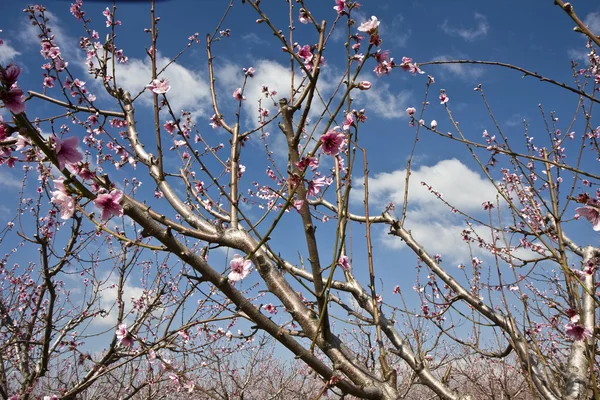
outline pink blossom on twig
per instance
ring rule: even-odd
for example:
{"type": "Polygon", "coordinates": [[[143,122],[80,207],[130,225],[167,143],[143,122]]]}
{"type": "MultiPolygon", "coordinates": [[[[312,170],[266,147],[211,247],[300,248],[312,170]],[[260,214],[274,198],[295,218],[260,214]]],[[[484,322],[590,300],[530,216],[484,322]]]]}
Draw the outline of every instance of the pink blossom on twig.
{"type": "Polygon", "coordinates": [[[54,149],[58,164],[58,168],[62,170],[67,164],[75,164],[83,160],[83,154],[78,150],[79,138],[77,137],[70,137],[66,139],[62,140],[56,136],[52,136],[52,141],[54,145],[54,149]]]}
{"type": "Polygon", "coordinates": [[[123,192],[117,190],[113,190],[109,193],[99,194],[94,201],[95,206],[101,209],[101,219],[106,220],[113,216],[117,216],[119,217],[123,215],[123,207],[119,204],[123,196],[123,192]]]}
{"type": "Polygon", "coordinates": [[[251,261],[245,259],[241,256],[236,254],[233,258],[230,263],[230,267],[231,271],[228,276],[228,279],[233,282],[239,281],[247,277],[250,272],[252,265],[251,261]]]}
{"type": "Polygon", "coordinates": [[[162,79],[154,79],[150,84],[146,86],[146,88],[157,94],[163,94],[167,93],[170,89],[171,87],[168,80],[164,78],[160,78],[162,79]]]}

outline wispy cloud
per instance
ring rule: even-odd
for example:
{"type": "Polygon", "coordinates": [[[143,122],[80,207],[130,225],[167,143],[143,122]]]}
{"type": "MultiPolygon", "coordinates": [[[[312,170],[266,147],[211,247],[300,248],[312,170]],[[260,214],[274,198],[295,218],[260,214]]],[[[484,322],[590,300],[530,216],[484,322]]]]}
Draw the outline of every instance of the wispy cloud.
{"type": "Polygon", "coordinates": [[[14,47],[10,46],[9,42],[5,40],[3,44],[1,45],[0,46],[0,63],[5,64],[13,60],[17,56],[21,54],[21,53],[17,51],[14,47]]]}
{"type": "MultiPolygon", "coordinates": [[[[84,54],[79,47],[77,39],[65,32],[62,26],[65,23],[55,14],[47,10],[43,13],[48,20],[48,25],[51,29],[55,44],[59,47],[62,55],[66,61],[71,62],[75,61],[83,66],[84,54]]],[[[40,49],[40,40],[38,36],[40,33],[40,28],[36,25],[32,25],[29,19],[24,18],[21,24],[21,29],[16,37],[24,44],[35,48],[40,49]]]]}
{"type": "Polygon", "coordinates": [[[487,17],[479,13],[474,13],[474,20],[476,24],[475,28],[454,27],[450,25],[448,20],[443,21],[445,22],[440,27],[443,32],[450,36],[459,37],[467,41],[473,41],[478,39],[483,38],[487,35],[490,28],[487,17]]]}
{"type": "Polygon", "coordinates": [[[525,116],[517,113],[515,113],[507,120],[506,120],[504,124],[509,127],[514,127],[523,126],[523,121],[527,119],[526,118],[525,116]]]}
{"type": "Polygon", "coordinates": [[[373,85],[369,91],[364,92],[367,101],[365,102],[369,105],[368,112],[384,119],[408,118],[408,115],[405,110],[409,106],[409,102],[414,97],[410,91],[403,90],[396,92],[392,91],[389,84],[379,81],[371,81],[373,85]]]}
{"type": "MultiPolygon", "coordinates": [[[[161,76],[168,79],[172,87],[167,95],[174,112],[178,113],[182,110],[190,111],[194,117],[207,116],[210,112],[210,90],[205,78],[201,73],[191,70],[177,63],[172,63],[161,76]]],[[[151,81],[152,74],[151,69],[151,62],[149,58],[142,59],[130,58],[127,64],[115,64],[118,85],[135,95],[139,92],[151,81]]],[[[142,104],[150,106],[154,103],[150,92],[141,95],[138,101],[142,104]]],[[[157,52],[157,65],[159,69],[168,64],[171,60],[157,52]]]]}
{"type": "Polygon", "coordinates": [[[599,35],[600,35],[600,12],[592,12],[588,14],[587,14],[583,21],[594,34],[599,35]]]}
{"type": "MultiPolygon", "coordinates": [[[[432,166],[422,166],[412,169],[409,187],[409,204],[414,207],[431,211],[448,209],[420,182],[425,182],[438,192],[443,193],[443,198],[462,211],[469,212],[481,209],[481,203],[496,198],[496,191],[493,185],[476,171],[470,169],[460,161],[456,159],[443,160],[432,166]]],[[[386,204],[392,201],[398,206],[403,202],[406,173],[405,169],[375,174],[369,181],[370,202],[380,205],[386,204]]],[[[357,179],[358,187],[362,179],[357,179]]],[[[362,191],[358,188],[357,193],[362,191]]]]}
{"type": "Polygon", "coordinates": [[[0,186],[6,186],[12,188],[21,188],[23,185],[22,179],[18,179],[13,176],[5,171],[1,172],[0,173],[0,186]]]}
{"type": "Polygon", "coordinates": [[[412,30],[405,22],[405,17],[401,14],[397,14],[392,20],[391,24],[394,34],[392,35],[386,35],[386,40],[390,41],[395,45],[399,47],[406,47],[408,41],[412,34],[412,30]]]}
{"type": "MultiPolygon", "coordinates": [[[[457,216],[420,182],[424,182],[443,195],[443,199],[462,211],[472,214],[482,212],[482,203],[493,200],[496,196],[496,190],[489,181],[476,171],[472,170],[457,159],[448,159],[431,166],[421,166],[412,170],[409,186],[409,205],[405,225],[411,232],[417,241],[432,243],[429,251],[440,254],[452,262],[462,262],[470,254],[462,239],[461,232],[468,227],[457,216]],[[430,238],[436,238],[433,242],[430,238]]],[[[392,201],[399,210],[402,206],[405,186],[406,169],[377,174],[369,180],[370,204],[380,208],[392,201]]],[[[396,249],[406,248],[401,241],[388,235],[382,230],[379,238],[385,247],[396,249]]],[[[356,178],[357,190],[353,192],[353,203],[358,204],[362,199],[361,178],[356,178]]],[[[481,236],[487,238],[484,231],[481,236]]]]}
{"type": "MultiPolygon", "coordinates": [[[[457,64],[442,64],[438,66],[444,71],[444,72],[464,80],[468,80],[470,81],[479,79],[483,74],[485,70],[481,67],[472,65],[464,64],[457,64]]],[[[469,57],[463,56],[458,56],[454,57],[447,55],[440,55],[435,57],[434,56],[434,60],[444,61],[462,59],[466,59],[469,57]]]]}

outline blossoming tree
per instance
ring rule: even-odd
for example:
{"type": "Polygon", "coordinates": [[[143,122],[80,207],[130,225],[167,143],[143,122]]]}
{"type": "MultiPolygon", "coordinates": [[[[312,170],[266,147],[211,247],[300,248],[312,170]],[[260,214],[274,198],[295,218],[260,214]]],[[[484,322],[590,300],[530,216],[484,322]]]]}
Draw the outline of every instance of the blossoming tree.
{"type": "MultiPolygon", "coordinates": [[[[589,65],[575,71],[575,84],[568,85],[510,64],[466,60],[417,62],[406,56],[396,62],[384,48],[378,17],[357,21],[358,2],[335,0],[330,16],[314,14],[304,1],[265,5],[256,0],[227,5],[223,18],[206,38],[192,34],[183,50],[164,63],[159,55],[158,17],[152,0],[147,52],[149,73],[139,94],[121,83],[119,68],[129,62],[118,41],[122,27],[113,5],[102,12],[109,33],[101,40],[81,0],[76,0],[69,9],[84,29],[79,42],[87,77],[60,51],[45,7],[35,5],[25,10],[38,32],[43,62],[43,94],[19,85],[23,65],[0,65],[0,97],[6,116],[0,123],[1,164],[4,168],[25,167],[18,212],[2,233],[3,248],[13,248],[0,262],[0,396],[5,399],[54,398],[73,399],[91,391],[124,398],[159,396],[210,398],[302,398],[329,395],[373,399],[420,398],[468,399],[499,395],[511,398],[582,399],[599,397],[596,272],[600,258],[598,247],[571,239],[570,230],[588,224],[600,231],[600,190],[585,191],[600,184],[597,168],[599,128],[593,128],[592,111],[600,78],[599,37],[582,22],[570,4],[555,0],[587,38],[589,65]],[[448,63],[479,63],[512,69],[574,94],[586,123],[579,132],[562,133],[553,114],[546,125],[548,143],[537,143],[525,130],[525,145],[510,142],[498,124],[481,141],[470,139],[452,115],[452,94],[441,89],[435,97],[447,113],[426,124],[435,78],[420,69],[448,63]],[[413,236],[409,220],[411,165],[420,134],[463,145],[496,195],[481,205],[488,218],[483,220],[454,206],[432,185],[421,183],[439,203],[465,218],[466,263],[451,268],[413,236]],[[423,81],[427,97],[406,110],[413,133],[413,150],[406,166],[402,205],[369,206],[369,150],[358,137],[368,128],[369,107],[354,109],[354,96],[373,89],[373,82],[362,78],[368,70],[385,80],[387,74],[408,73],[423,81]],[[258,97],[251,97],[249,86],[259,71],[252,67],[242,69],[239,83],[219,82],[218,48],[233,33],[225,27],[232,8],[255,14],[258,31],[275,41],[289,61],[289,93],[278,93],[263,84],[258,97]],[[208,117],[173,107],[177,94],[168,76],[183,53],[200,44],[207,49],[208,117]],[[409,267],[398,265],[393,278],[384,274],[374,252],[374,230],[382,227],[416,255],[415,292],[388,285],[409,267]],[[327,52],[333,47],[332,32],[345,31],[344,69],[324,99],[322,84],[327,52]],[[273,7],[290,8],[287,33],[269,13],[273,7]],[[36,249],[38,261],[10,261],[24,256],[20,248],[36,249]],[[309,45],[295,43],[296,24],[303,24],[309,45]],[[246,117],[244,104],[257,100],[256,121],[246,117]],[[150,117],[139,118],[144,101],[152,103],[150,117]],[[289,364],[275,360],[278,352],[296,359],[289,364]],[[280,377],[278,382],[263,380],[266,373],[280,377]],[[95,341],[102,349],[86,350],[95,341]]],[[[481,85],[477,88],[485,105],[489,106],[481,85]]]]}

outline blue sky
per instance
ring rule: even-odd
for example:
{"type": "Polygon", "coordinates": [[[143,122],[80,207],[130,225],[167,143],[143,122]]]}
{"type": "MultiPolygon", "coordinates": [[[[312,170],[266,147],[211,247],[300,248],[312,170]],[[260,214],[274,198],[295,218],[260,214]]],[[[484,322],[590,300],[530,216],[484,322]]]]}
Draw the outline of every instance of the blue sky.
{"type": "MultiPolygon", "coordinates": [[[[392,200],[400,209],[407,158],[415,135],[405,111],[408,106],[419,107],[425,93],[427,74],[435,76],[424,121],[437,120],[440,132],[453,130],[438,97],[441,88],[448,92],[450,109],[468,138],[480,141],[483,130],[494,131],[493,124],[474,87],[481,83],[501,128],[521,150],[523,118],[528,121],[531,135],[542,138],[544,134],[538,103],[548,114],[553,110],[566,131],[577,106],[577,96],[500,67],[456,65],[422,67],[426,75],[413,76],[396,68],[390,75],[377,78],[369,65],[363,77],[374,84],[370,91],[357,94],[355,108],[366,108],[368,122],[361,127],[361,141],[369,153],[371,213],[376,215],[392,200]]],[[[573,22],[551,0],[542,1],[364,1],[355,17],[359,24],[375,14],[381,21],[382,49],[388,49],[397,62],[405,55],[420,63],[433,60],[470,59],[510,63],[572,85],[571,59],[585,65],[586,41],[572,30],[573,22]]],[[[481,203],[495,198],[495,190],[483,176],[465,147],[423,131],[414,158],[408,226],[418,239],[428,244],[431,253],[440,253],[449,264],[469,263],[468,251],[461,243],[462,218],[454,216],[418,184],[422,179],[444,194],[444,198],[464,211],[482,215],[481,203]]],[[[164,73],[173,86],[168,97],[175,110],[190,110],[202,135],[210,139],[211,146],[229,141],[228,135],[207,125],[212,112],[209,97],[204,35],[213,31],[228,2],[171,0],[157,3],[157,15],[161,17],[158,47],[161,65],[187,46],[189,36],[198,31],[200,40],[164,73]]],[[[217,87],[225,116],[232,121],[235,104],[230,93],[243,82],[242,68],[253,66],[258,71],[248,85],[241,118],[243,129],[255,126],[260,85],[265,84],[279,92],[276,98],[287,94],[288,58],[281,50],[281,45],[264,24],[255,24],[255,12],[237,1],[221,28],[231,28],[231,36],[214,44],[217,87]]],[[[0,64],[14,61],[25,68],[18,82],[25,89],[42,91],[42,57],[20,1],[4,4],[0,24],[5,45],[0,48],[0,64]]],[[[118,78],[125,89],[138,93],[150,80],[148,61],[143,50],[149,46],[149,35],[143,32],[150,20],[147,4],[127,3],[118,6],[116,18],[124,23],[117,30],[117,48],[123,48],[130,62],[120,67],[118,78]]],[[[409,290],[414,283],[414,257],[399,240],[391,240],[383,229],[376,228],[376,270],[385,280],[383,295],[387,300],[395,284],[409,290]]],[[[46,1],[60,47],[77,75],[97,94],[100,107],[111,108],[109,100],[85,73],[76,41],[84,29],[69,13],[69,1],[46,1]]],[[[343,70],[344,38],[342,28],[332,35],[326,49],[321,89],[325,96],[331,93],[343,70]]],[[[305,253],[296,219],[286,217],[273,236],[272,245],[297,262],[297,252],[305,253]]],[[[241,156],[247,168],[243,189],[253,188],[252,181],[267,184],[262,142],[253,138],[241,156]]],[[[589,1],[574,0],[575,10],[594,32],[600,33],[600,7],[589,1]]],[[[107,33],[101,13],[107,3],[84,1],[84,8],[101,38],[107,33]]],[[[262,2],[266,12],[282,30],[289,24],[286,2],[262,2]]],[[[315,18],[331,23],[335,17],[334,1],[306,1],[315,18]]],[[[151,129],[151,95],[143,93],[136,113],[141,131],[151,129]]],[[[285,148],[279,130],[272,126],[270,142],[277,164],[285,170],[285,148]]],[[[0,188],[15,193],[20,185],[20,170],[0,170],[0,188]]],[[[153,185],[140,169],[114,172],[120,178],[136,176],[145,182],[140,195],[152,200],[153,185]]],[[[316,40],[310,28],[297,22],[296,8],[294,40],[301,44],[313,44],[316,40]]],[[[355,225],[354,265],[364,265],[363,226],[355,225]]],[[[9,219],[16,200],[12,195],[0,199],[0,221],[9,219]]],[[[598,244],[589,224],[574,224],[576,237],[598,244]]],[[[318,231],[325,244],[322,255],[329,258],[327,234],[334,233],[335,223],[319,225],[318,231]]],[[[36,100],[27,104],[30,115],[49,115],[53,109],[36,100]]],[[[361,212],[360,192],[353,197],[352,210],[361,212]]],[[[262,214],[257,207],[245,210],[254,218],[262,214]]],[[[356,189],[360,190],[361,173],[356,173],[356,189]]],[[[583,164],[597,170],[597,163],[583,164]]],[[[582,129],[578,121],[571,130],[582,129]]],[[[323,109],[317,102],[315,112],[323,109]]]]}

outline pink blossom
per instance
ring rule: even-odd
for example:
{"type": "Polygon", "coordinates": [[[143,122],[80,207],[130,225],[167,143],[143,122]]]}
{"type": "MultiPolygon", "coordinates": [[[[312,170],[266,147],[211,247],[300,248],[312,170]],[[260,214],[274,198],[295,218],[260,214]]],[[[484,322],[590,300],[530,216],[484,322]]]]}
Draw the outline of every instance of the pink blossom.
{"type": "Polygon", "coordinates": [[[85,11],[81,11],[81,7],[83,3],[82,0],[75,0],[75,3],[72,3],[70,7],[70,11],[73,16],[79,20],[82,20],[85,14],[85,11]]]}
{"type": "Polygon", "coordinates": [[[83,154],[77,149],[79,142],[79,137],[70,137],[64,140],[59,139],[57,136],[52,136],[52,140],[54,144],[54,149],[58,164],[58,167],[61,171],[65,166],[67,164],[75,164],[83,160],[83,154]]]}
{"type": "Polygon", "coordinates": [[[371,20],[370,20],[363,23],[358,27],[358,30],[362,32],[366,32],[370,34],[374,34],[377,30],[380,23],[376,17],[372,15],[371,20]]]}
{"type": "Polygon", "coordinates": [[[179,377],[176,374],[172,373],[170,375],[169,373],[169,378],[171,381],[171,383],[175,384],[180,385],[179,377]]]}
{"type": "Polygon", "coordinates": [[[14,84],[8,91],[4,91],[0,94],[0,98],[4,103],[5,107],[14,114],[19,114],[25,111],[25,100],[23,90],[14,84]]]}
{"type": "Polygon", "coordinates": [[[173,120],[169,120],[163,125],[165,129],[168,133],[173,134],[175,131],[177,127],[173,120]]]}
{"type": "Polygon", "coordinates": [[[51,76],[47,76],[44,78],[43,85],[44,86],[49,88],[53,88],[54,86],[54,84],[55,78],[51,76]]]}
{"type": "Polygon", "coordinates": [[[295,165],[301,170],[303,170],[309,167],[314,171],[318,168],[319,164],[318,158],[314,157],[304,157],[295,165]]]}
{"type": "Polygon", "coordinates": [[[56,190],[51,193],[52,195],[51,202],[57,205],[60,209],[61,219],[66,220],[70,219],[73,215],[75,211],[75,200],[68,194],[66,189],[64,185],[64,177],[61,177],[61,179],[53,180],[54,185],[56,190]]]}
{"type": "Polygon", "coordinates": [[[377,63],[381,63],[385,61],[388,61],[389,57],[389,50],[384,50],[378,49],[373,55],[377,63]]]}
{"type": "Polygon", "coordinates": [[[311,62],[314,56],[309,45],[305,45],[299,49],[297,54],[300,57],[304,60],[305,64],[307,64],[311,62]]]}
{"type": "Polygon", "coordinates": [[[493,209],[494,207],[493,203],[489,202],[491,201],[487,201],[483,203],[482,204],[482,209],[485,211],[493,209]]]}
{"type": "Polygon", "coordinates": [[[574,323],[569,323],[565,325],[566,331],[565,330],[566,335],[573,339],[577,341],[583,340],[587,338],[592,337],[592,332],[587,328],[580,324],[574,323]]]}
{"type": "Polygon", "coordinates": [[[346,0],[335,0],[336,4],[333,8],[333,9],[337,11],[338,15],[339,13],[340,15],[344,13],[344,9],[346,5],[346,3],[345,5],[346,0]]]}
{"type": "Polygon", "coordinates": [[[189,342],[190,338],[186,331],[182,330],[180,330],[179,332],[178,330],[178,335],[181,336],[182,340],[186,343],[189,342]]]}
{"type": "Polygon", "coordinates": [[[357,88],[361,90],[369,90],[371,87],[371,83],[368,81],[362,81],[357,84],[357,88]]]}
{"type": "Polygon", "coordinates": [[[9,136],[8,131],[8,127],[5,123],[4,125],[4,121],[1,115],[0,116],[0,140],[2,140],[8,137],[9,136]]]}
{"type": "Polygon", "coordinates": [[[28,138],[19,134],[17,136],[16,148],[14,149],[17,151],[21,150],[30,144],[28,138]]]}
{"type": "Polygon", "coordinates": [[[440,101],[440,104],[445,104],[449,101],[449,97],[446,94],[445,90],[443,89],[442,89],[439,97],[440,101]]]}
{"type": "Polygon", "coordinates": [[[73,81],[73,85],[81,89],[82,88],[85,86],[86,82],[85,81],[81,81],[78,78],[73,81]]]}
{"type": "Polygon", "coordinates": [[[101,217],[103,220],[107,220],[112,216],[119,216],[119,217],[123,215],[123,208],[119,203],[123,196],[123,192],[115,189],[108,193],[98,195],[94,201],[95,206],[101,209],[102,212],[101,217]]]}
{"type": "Polygon", "coordinates": [[[301,8],[299,12],[299,18],[298,16],[299,21],[303,24],[308,24],[310,20],[308,15],[305,9],[303,8],[301,8]]]}
{"type": "Polygon", "coordinates": [[[188,393],[193,393],[195,388],[195,383],[191,381],[187,381],[183,386],[184,389],[187,389],[188,393]]]}
{"type": "Polygon", "coordinates": [[[210,119],[210,126],[214,129],[215,129],[222,126],[221,118],[214,114],[210,119]]]}
{"type": "Polygon", "coordinates": [[[380,77],[385,74],[389,74],[395,64],[393,58],[392,58],[388,61],[384,61],[380,63],[375,67],[374,71],[378,77],[380,77]]]}
{"type": "Polygon", "coordinates": [[[160,78],[162,79],[154,79],[150,84],[146,86],[146,88],[157,94],[162,94],[167,93],[170,89],[171,87],[168,80],[164,78],[160,78]]]}
{"type": "Polygon", "coordinates": [[[242,90],[241,88],[237,88],[233,93],[233,98],[239,101],[246,100],[246,97],[242,95],[242,90]]]}
{"type": "Polygon", "coordinates": [[[228,276],[228,279],[233,282],[239,281],[245,278],[250,272],[252,265],[251,261],[247,260],[243,257],[236,254],[233,258],[230,263],[230,267],[231,271],[228,276]]]}
{"type": "Polygon", "coordinates": [[[320,188],[324,186],[325,186],[326,182],[325,181],[325,177],[320,177],[309,182],[307,192],[307,196],[315,196],[320,192],[320,188]]]}
{"type": "Polygon", "coordinates": [[[252,67],[247,68],[249,69],[243,68],[243,70],[244,74],[249,77],[254,77],[255,71],[256,70],[252,67]]]}
{"type": "Polygon", "coordinates": [[[320,140],[322,144],[321,148],[324,153],[328,155],[337,155],[340,151],[344,143],[345,137],[343,133],[335,131],[336,130],[332,130],[321,136],[320,140]]]}
{"type": "Polygon", "coordinates": [[[127,329],[127,324],[123,323],[118,326],[118,327],[116,331],[116,336],[119,341],[120,344],[126,347],[129,347],[133,345],[133,339],[131,335],[129,333],[127,329]]]}
{"type": "Polygon", "coordinates": [[[4,70],[0,69],[0,80],[8,86],[13,85],[17,80],[21,72],[21,68],[17,65],[11,62],[4,70]]]}
{"type": "Polygon", "coordinates": [[[577,311],[572,309],[568,309],[566,312],[567,317],[568,316],[571,323],[575,323],[579,322],[580,318],[580,316],[577,311]]]}
{"type": "Polygon", "coordinates": [[[350,112],[346,115],[346,119],[345,120],[342,124],[342,129],[346,131],[347,130],[349,130],[351,126],[355,126],[355,119],[354,114],[350,112]]]}
{"type": "Polygon", "coordinates": [[[93,179],[95,175],[94,174],[89,168],[89,163],[83,163],[81,164],[71,164],[67,165],[67,168],[72,172],[76,174],[85,180],[89,180],[93,179]]]}
{"type": "Polygon", "coordinates": [[[597,207],[593,206],[585,205],[587,206],[576,208],[575,211],[575,218],[583,217],[587,219],[591,224],[592,222],[593,230],[600,231],[600,211],[597,207]]]}
{"type": "Polygon", "coordinates": [[[437,126],[437,122],[436,120],[432,120],[431,123],[431,128],[435,130],[437,126]]]}
{"type": "Polygon", "coordinates": [[[351,266],[349,262],[349,258],[345,255],[341,255],[338,261],[338,263],[344,271],[349,271],[351,268],[351,266]]]}
{"type": "MultiPolygon", "coordinates": [[[[413,62],[412,58],[407,57],[403,57],[400,66],[404,71],[409,71],[414,74],[424,74],[424,72],[419,68],[417,64],[413,62]]],[[[433,79],[431,79],[430,82],[433,83],[433,79]]]]}
{"type": "Polygon", "coordinates": [[[410,107],[406,109],[406,111],[408,114],[408,115],[412,117],[415,114],[416,110],[414,107],[410,107]]]}
{"type": "Polygon", "coordinates": [[[277,308],[272,304],[267,304],[262,307],[262,308],[270,314],[277,314],[277,308]]]}

